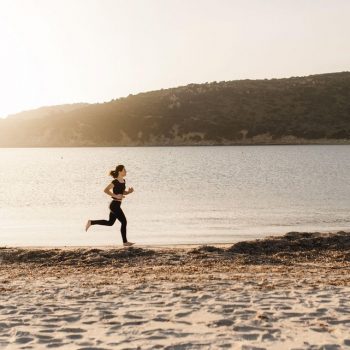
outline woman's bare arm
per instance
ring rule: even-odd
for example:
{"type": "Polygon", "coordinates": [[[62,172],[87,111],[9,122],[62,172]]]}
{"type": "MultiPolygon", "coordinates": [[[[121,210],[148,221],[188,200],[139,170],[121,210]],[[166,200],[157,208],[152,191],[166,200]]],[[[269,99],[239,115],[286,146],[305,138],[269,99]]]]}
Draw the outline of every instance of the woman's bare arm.
{"type": "Polygon", "coordinates": [[[121,199],[121,195],[116,195],[113,193],[113,189],[114,185],[113,183],[110,183],[104,190],[105,193],[113,198],[120,199],[121,199]]]}
{"type": "Polygon", "coordinates": [[[107,195],[112,196],[113,194],[112,190],[114,186],[111,182],[104,190],[104,191],[107,195]]]}
{"type": "Polygon", "coordinates": [[[130,189],[130,186],[128,190],[123,192],[124,195],[127,195],[133,192],[135,190],[131,187],[130,189]]]}

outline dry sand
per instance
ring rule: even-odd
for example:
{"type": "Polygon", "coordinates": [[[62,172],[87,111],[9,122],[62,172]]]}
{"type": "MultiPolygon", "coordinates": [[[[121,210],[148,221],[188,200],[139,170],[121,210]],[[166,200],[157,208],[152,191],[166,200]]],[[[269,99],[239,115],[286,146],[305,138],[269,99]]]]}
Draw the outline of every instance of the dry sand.
{"type": "Polygon", "coordinates": [[[350,349],[350,232],[326,233],[292,233],[279,237],[237,243],[233,245],[159,247],[155,249],[137,247],[96,249],[84,248],[57,249],[45,248],[0,248],[0,348],[11,349],[191,349],[350,349]]]}

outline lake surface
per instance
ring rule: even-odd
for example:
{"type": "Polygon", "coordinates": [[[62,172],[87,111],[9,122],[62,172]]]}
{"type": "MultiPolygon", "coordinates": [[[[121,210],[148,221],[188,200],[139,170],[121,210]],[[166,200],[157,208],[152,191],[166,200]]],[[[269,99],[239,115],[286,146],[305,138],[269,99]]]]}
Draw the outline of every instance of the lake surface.
{"type": "Polygon", "coordinates": [[[87,219],[108,219],[110,198],[102,191],[113,179],[107,175],[119,163],[124,164],[127,170],[126,187],[134,187],[135,192],[123,199],[122,207],[128,220],[128,240],[142,244],[164,244],[234,242],[239,240],[258,238],[273,234],[279,235],[291,231],[312,231],[347,230],[350,225],[350,145],[319,145],[273,146],[158,147],[65,148],[0,148],[0,245],[14,246],[79,245],[121,245],[120,225],[118,221],[112,226],[92,226],[86,234],[84,229],[87,219]]]}

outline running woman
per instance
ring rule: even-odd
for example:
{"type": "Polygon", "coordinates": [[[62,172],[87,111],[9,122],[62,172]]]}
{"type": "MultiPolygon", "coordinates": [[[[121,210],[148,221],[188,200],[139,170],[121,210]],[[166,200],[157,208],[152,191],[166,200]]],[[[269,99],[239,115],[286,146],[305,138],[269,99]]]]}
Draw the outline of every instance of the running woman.
{"type": "Polygon", "coordinates": [[[124,246],[130,246],[135,244],[127,241],[126,233],[127,221],[123,211],[121,207],[122,199],[127,195],[134,191],[132,187],[126,191],[125,181],[126,171],[124,165],[118,165],[114,170],[110,171],[110,175],[115,179],[104,189],[104,192],[113,198],[109,206],[110,212],[109,216],[109,220],[89,220],[87,221],[85,230],[87,231],[91,225],[101,225],[112,226],[118,218],[121,223],[121,233],[124,246]]]}

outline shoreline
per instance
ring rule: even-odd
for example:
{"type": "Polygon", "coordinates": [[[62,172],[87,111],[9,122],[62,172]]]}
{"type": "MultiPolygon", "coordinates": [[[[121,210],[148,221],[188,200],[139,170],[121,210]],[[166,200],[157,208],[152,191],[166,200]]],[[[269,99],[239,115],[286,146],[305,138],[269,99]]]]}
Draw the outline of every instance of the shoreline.
{"type": "Polygon", "coordinates": [[[118,144],[112,145],[71,145],[63,146],[65,145],[57,146],[58,145],[53,146],[47,145],[37,146],[31,145],[33,146],[0,146],[0,149],[7,149],[11,148],[15,149],[24,148],[115,148],[119,147],[126,148],[130,147],[134,148],[153,147],[219,147],[242,146],[298,146],[317,145],[321,146],[344,145],[350,145],[350,140],[331,140],[327,141],[321,140],[311,140],[313,141],[286,142],[282,142],[278,141],[274,142],[263,142],[259,143],[249,142],[246,143],[242,142],[214,143],[204,143],[182,144],[155,144],[141,145],[137,144],[133,145],[122,145],[118,144]]]}
{"type": "MultiPolygon", "coordinates": [[[[170,249],[177,248],[181,249],[192,248],[197,248],[203,246],[213,246],[218,247],[227,248],[231,246],[240,242],[251,241],[260,241],[266,239],[273,239],[282,237],[290,232],[285,232],[280,234],[267,233],[260,237],[251,235],[253,236],[251,238],[243,239],[238,239],[234,241],[230,242],[225,242],[181,243],[169,243],[165,244],[159,243],[152,244],[152,243],[143,244],[139,244],[135,242],[134,248],[153,249],[170,249]]],[[[127,249],[120,242],[115,244],[101,245],[15,245],[0,245],[0,250],[6,248],[36,249],[70,249],[68,250],[77,249],[101,249],[105,250],[112,249],[127,249]]],[[[333,234],[339,232],[345,232],[343,227],[338,229],[323,229],[315,231],[312,231],[313,233],[328,234],[333,234]]],[[[291,231],[291,232],[302,233],[309,232],[311,231],[291,231]]]]}
{"type": "Polygon", "coordinates": [[[139,264],[145,261],[152,265],[165,265],[176,259],[185,265],[194,263],[196,257],[200,256],[204,260],[210,261],[214,258],[226,264],[264,264],[269,263],[285,265],[294,263],[293,259],[297,257],[300,260],[306,262],[310,261],[319,263],[324,261],[343,262],[350,262],[350,232],[341,231],[333,232],[296,232],[292,231],[279,236],[268,236],[263,238],[240,241],[233,244],[228,243],[208,244],[140,245],[134,245],[130,247],[118,246],[112,246],[90,247],[86,246],[48,247],[0,247],[0,264],[9,264],[20,263],[37,264],[45,266],[55,265],[88,266],[97,266],[114,265],[121,261],[127,264],[139,264]]]}

